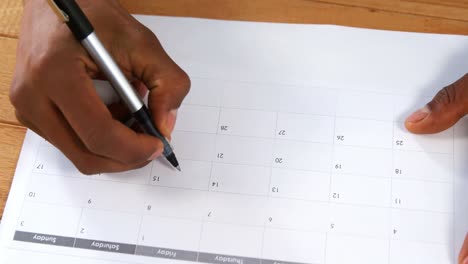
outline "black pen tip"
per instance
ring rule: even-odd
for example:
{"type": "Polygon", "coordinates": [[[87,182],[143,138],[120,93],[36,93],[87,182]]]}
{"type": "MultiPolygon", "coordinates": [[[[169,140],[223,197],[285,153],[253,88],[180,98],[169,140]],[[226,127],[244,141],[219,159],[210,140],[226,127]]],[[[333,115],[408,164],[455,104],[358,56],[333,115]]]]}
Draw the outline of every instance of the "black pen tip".
{"type": "Polygon", "coordinates": [[[169,154],[171,155],[166,156],[166,158],[174,168],[176,168],[180,171],[181,171],[180,166],[176,157],[174,153],[169,154]]]}

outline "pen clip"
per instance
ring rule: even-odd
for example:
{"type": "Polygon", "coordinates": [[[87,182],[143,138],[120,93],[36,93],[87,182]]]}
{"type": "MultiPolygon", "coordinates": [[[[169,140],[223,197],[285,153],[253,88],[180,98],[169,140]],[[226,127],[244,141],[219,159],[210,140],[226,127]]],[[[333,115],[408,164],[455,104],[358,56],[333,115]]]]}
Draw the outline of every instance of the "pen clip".
{"type": "Polygon", "coordinates": [[[69,18],[68,14],[66,14],[63,10],[58,7],[54,0],[49,0],[47,1],[49,5],[56,15],[64,22],[69,22],[70,19],[69,18]]]}

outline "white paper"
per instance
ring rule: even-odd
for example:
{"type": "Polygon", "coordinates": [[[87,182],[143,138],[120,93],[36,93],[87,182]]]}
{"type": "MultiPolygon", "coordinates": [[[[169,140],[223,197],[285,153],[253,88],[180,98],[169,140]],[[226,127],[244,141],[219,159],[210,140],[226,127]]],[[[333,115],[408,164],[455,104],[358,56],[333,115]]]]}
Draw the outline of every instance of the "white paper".
{"type": "Polygon", "coordinates": [[[379,31],[320,25],[297,25],[218,21],[197,19],[137,16],[139,20],[155,32],[168,52],[191,76],[192,88],[180,110],[173,141],[183,172],[178,173],[159,160],[141,169],[124,173],[82,176],[59,151],[32,132],[27,133],[1,226],[0,263],[178,263],[182,260],[210,263],[345,263],[432,264],[454,263],[468,228],[468,200],[465,194],[468,187],[468,122],[465,118],[453,128],[436,135],[418,136],[408,133],[403,126],[405,116],[425,103],[442,87],[461,77],[468,69],[468,37],[379,31]]]}

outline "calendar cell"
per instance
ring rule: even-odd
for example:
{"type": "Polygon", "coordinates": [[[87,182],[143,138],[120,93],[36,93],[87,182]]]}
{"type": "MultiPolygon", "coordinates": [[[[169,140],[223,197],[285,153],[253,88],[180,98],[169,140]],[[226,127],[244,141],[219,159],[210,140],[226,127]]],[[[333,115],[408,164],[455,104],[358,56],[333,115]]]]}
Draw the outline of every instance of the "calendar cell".
{"type": "Polygon", "coordinates": [[[398,180],[394,179],[392,185],[392,206],[395,208],[401,208],[417,210],[423,210],[435,212],[442,212],[449,213],[453,212],[453,184],[432,182],[426,182],[410,180],[398,180]]]}
{"type": "Polygon", "coordinates": [[[191,88],[190,93],[188,93],[184,100],[184,104],[189,105],[197,105],[219,107],[221,104],[221,102],[224,84],[218,80],[207,79],[201,78],[195,78],[191,77],[191,88]]]}
{"type": "Polygon", "coordinates": [[[392,239],[417,242],[430,243],[444,243],[448,244],[452,243],[454,231],[453,222],[453,216],[445,213],[438,213],[418,211],[401,210],[395,209],[392,212],[392,239]]]}
{"type": "Polygon", "coordinates": [[[338,174],[351,174],[377,177],[390,178],[392,175],[392,158],[393,154],[391,149],[384,149],[362,148],[358,147],[337,145],[334,149],[333,155],[334,159],[332,166],[333,173],[338,174]]]}
{"type": "Polygon", "coordinates": [[[26,200],[33,202],[38,202],[52,204],[73,206],[74,207],[81,207],[85,205],[88,192],[89,184],[88,185],[89,180],[85,179],[68,177],[54,176],[50,176],[39,174],[32,174],[27,190],[26,200]]]}
{"type": "Polygon", "coordinates": [[[204,216],[204,220],[211,222],[236,224],[237,225],[262,226],[266,223],[268,216],[268,201],[267,197],[253,196],[242,196],[234,194],[220,193],[210,192],[212,193],[207,194],[206,213],[204,216]]]}
{"type": "Polygon", "coordinates": [[[387,121],[393,121],[394,100],[394,96],[390,95],[371,93],[345,92],[341,92],[338,98],[336,116],[341,117],[346,117],[387,121]]]}
{"type": "Polygon", "coordinates": [[[393,137],[392,130],[393,123],[389,121],[366,120],[346,118],[336,118],[334,143],[338,145],[344,145],[359,146],[381,148],[392,148],[392,141],[393,137]]]}
{"type": "Polygon", "coordinates": [[[334,116],[336,112],[337,98],[336,92],[317,89],[307,88],[291,87],[291,90],[287,89],[282,89],[280,92],[280,99],[279,110],[280,112],[308,114],[319,115],[334,116]],[[292,89],[295,92],[291,92],[292,89]]]}
{"type": "Polygon", "coordinates": [[[270,162],[273,144],[273,139],[267,139],[243,137],[231,136],[218,135],[216,139],[216,151],[212,161],[223,163],[246,164],[264,166],[270,165],[270,162]]]}
{"type": "Polygon", "coordinates": [[[332,204],[330,210],[331,219],[330,228],[330,232],[344,234],[387,239],[389,238],[390,214],[389,210],[385,208],[349,205],[332,204]]]}
{"type": "Polygon", "coordinates": [[[194,105],[184,105],[179,108],[178,113],[178,118],[176,123],[175,130],[180,131],[185,131],[207,133],[216,133],[219,116],[220,109],[217,107],[204,106],[194,105]]]}
{"type": "Polygon", "coordinates": [[[203,190],[208,190],[208,186],[211,172],[212,164],[211,162],[179,159],[179,164],[182,169],[180,172],[171,166],[163,157],[154,161],[150,181],[152,185],[180,188],[203,190]]]}
{"type": "Polygon", "coordinates": [[[270,111],[278,111],[279,98],[278,93],[280,88],[273,85],[267,85],[247,83],[231,82],[223,82],[224,89],[223,94],[222,104],[225,109],[231,108],[270,111]]]}
{"type": "Polygon", "coordinates": [[[200,257],[203,262],[214,263],[214,259],[219,259],[225,257],[238,257],[242,259],[246,258],[247,260],[242,262],[252,263],[253,262],[247,259],[258,259],[261,257],[261,246],[263,238],[263,227],[238,226],[236,225],[213,223],[207,222],[203,224],[203,230],[200,242],[200,257]]]}
{"type": "Polygon", "coordinates": [[[307,232],[291,230],[277,229],[267,228],[264,234],[262,255],[264,259],[269,259],[276,260],[276,263],[284,263],[280,260],[287,260],[288,262],[305,263],[324,263],[324,257],[326,238],[325,233],[307,232]]]}
{"type": "Polygon", "coordinates": [[[89,186],[88,196],[85,205],[90,208],[100,209],[120,212],[141,213],[143,207],[145,202],[145,198],[147,190],[147,186],[141,185],[131,185],[117,182],[95,181],[89,186]],[[105,191],[110,189],[118,195],[110,195],[105,191]]]}
{"type": "Polygon", "coordinates": [[[340,264],[344,263],[353,264],[365,264],[386,263],[388,259],[388,255],[389,241],[385,239],[368,238],[364,237],[341,235],[329,235],[327,240],[326,261],[327,264],[340,264]]]}
{"type": "Polygon", "coordinates": [[[158,216],[198,220],[203,220],[206,214],[206,207],[205,192],[203,191],[183,189],[163,187],[155,186],[151,186],[148,190],[146,197],[146,202],[144,209],[145,214],[158,216]]]}
{"type": "Polygon", "coordinates": [[[311,115],[284,113],[278,113],[278,117],[275,137],[279,139],[295,140],[308,141],[322,143],[333,143],[334,118],[329,116],[311,115]]]}
{"type": "Polygon", "coordinates": [[[374,177],[349,175],[333,174],[332,178],[330,198],[332,202],[341,203],[386,207],[390,204],[391,192],[391,181],[390,179],[374,177]]]}
{"type": "Polygon", "coordinates": [[[436,134],[426,135],[419,135],[413,134],[406,130],[403,123],[394,123],[394,139],[393,144],[395,149],[415,151],[419,151],[436,153],[440,153],[453,154],[453,127],[446,130],[436,134]]]}
{"type": "Polygon", "coordinates": [[[190,220],[169,218],[165,217],[151,216],[143,216],[140,232],[140,235],[138,239],[138,245],[142,245],[152,247],[168,248],[174,250],[197,251],[199,247],[200,234],[202,230],[202,223],[198,221],[194,221],[190,220]]]}
{"type": "Polygon", "coordinates": [[[268,192],[268,186],[270,179],[270,169],[266,167],[262,167],[249,165],[238,165],[215,163],[212,165],[211,178],[209,185],[210,191],[244,194],[261,195],[265,196],[268,192]]]}
{"type": "Polygon", "coordinates": [[[330,172],[330,165],[332,158],[332,146],[330,145],[315,143],[293,141],[281,140],[276,140],[274,145],[273,158],[272,162],[274,167],[302,170],[309,170],[325,172],[330,172]]]}
{"type": "Polygon", "coordinates": [[[271,172],[270,194],[275,197],[279,197],[299,199],[321,201],[328,201],[329,199],[330,173],[325,173],[308,171],[292,170],[273,168],[271,172]]]}
{"type": "Polygon", "coordinates": [[[134,184],[147,184],[149,180],[149,176],[152,168],[152,162],[144,167],[128,171],[115,173],[103,173],[97,174],[92,176],[92,178],[98,180],[118,182],[134,184]]]}
{"type": "Polygon", "coordinates": [[[92,241],[102,241],[111,242],[111,244],[116,244],[118,243],[135,245],[137,241],[139,228],[141,219],[140,215],[124,213],[106,210],[83,209],[83,211],[76,236],[78,239],[82,239],[82,247],[91,247],[92,241]]]}
{"type": "Polygon", "coordinates": [[[75,237],[75,236],[79,222],[82,209],[77,207],[64,206],[41,203],[29,202],[25,202],[23,206],[20,218],[19,218],[16,230],[26,232],[51,235],[67,237],[75,237]]]}
{"type": "Polygon", "coordinates": [[[429,153],[425,152],[405,151],[395,151],[394,158],[394,178],[411,179],[415,179],[427,181],[440,181],[449,183],[453,182],[454,173],[453,168],[453,156],[449,154],[429,153]]]}
{"type": "Polygon", "coordinates": [[[273,138],[275,133],[277,114],[273,112],[248,110],[232,109],[224,109],[221,111],[219,125],[217,129],[218,134],[230,135],[247,136],[252,137],[273,138]]]}
{"type": "Polygon", "coordinates": [[[328,203],[297,200],[293,200],[276,198],[271,198],[269,201],[268,210],[267,227],[282,228],[306,231],[328,232],[330,228],[330,207],[328,203]]]}
{"type": "Polygon", "coordinates": [[[432,244],[415,242],[397,241],[390,241],[390,259],[389,264],[413,263],[430,264],[450,264],[454,263],[454,258],[451,254],[449,249],[447,245],[441,244],[432,244]]]}
{"type": "Polygon", "coordinates": [[[216,135],[212,134],[174,131],[172,136],[173,140],[173,148],[176,153],[178,158],[183,159],[205,161],[211,161],[215,146],[216,135]]]}
{"type": "Polygon", "coordinates": [[[54,175],[73,177],[78,177],[83,176],[76,168],[70,160],[65,156],[58,149],[51,147],[43,147],[45,146],[39,148],[36,159],[33,169],[33,172],[38,173],[54,175]]]}

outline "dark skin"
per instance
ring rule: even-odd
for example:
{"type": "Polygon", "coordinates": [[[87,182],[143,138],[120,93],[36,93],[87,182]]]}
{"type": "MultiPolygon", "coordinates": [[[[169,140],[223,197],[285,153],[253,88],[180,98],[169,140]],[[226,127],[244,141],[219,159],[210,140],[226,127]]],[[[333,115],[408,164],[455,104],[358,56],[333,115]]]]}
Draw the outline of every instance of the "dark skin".
{"type": "MultiPolygon", "coordinates": [[[[84,174],[125,171],[143,166],[160,155],[162,151],[162,144],[158,139],[135,131],[124,126],[119,120],[129,115],[124,106],[118,104],[108,107],[102,103],[96,92],[92,82],[92,78],[103,78],[98,68],[79,44],[73,37],[68,28],[60,22],[45,1],[25,0],[25,4],[17,55],[17,62],[10,95],[18,120],[60,149],[75,165],[84,174]]],[[[183,70],[178,67],[165,52],[155,35],[137,21],[115,0],[77,0],[95,27],[97,33],[120,67],[141,95],[149,93],[149,106],[155,123],[164,136],[170,138],[176,119],[176,111],[189,90],[190,80],[183,70]]],[[[407,118],[405,125],[409,131],[419,134],[436,133],[451,127],[462,117],[468,113],[468,74],[455,83],[444,88],[424,107],[407,118]]],[[[459,256],[459,263],[468,264],[468,236],[459,256]]]]}
{"type": "MultiPolygon", "coordinates": [[[[10,94],[11,102],[15,107],[18,120],[55,145],[71,160],[82,173],[89,174],[123,171],[143,166],[160,155],[163,147],[159,139],[131,130],[116,119],[126,114],[123,106],[114,105],[110,108],[103,104],[96,92],[92,82],[92,78],[103,78],[98,68],[85,51],[73,37],[66,25],[60,22],[46,2],[30,0],[25,2],[25,6],[17,54],[17,62],[10,94]]],[[[177,109],[189,90],[190,82],[185,72],[176,65],[166,53],[153,33],[133,18],[117,1],[111,0],[102,1],[82,0],[79,3],[90,20],[101,40],[117,62],[129,80],[133,81],[141,95],[149,91],[149,107],[157,126],[163,135],[169,138],[175,123],[177,109]]]]}

